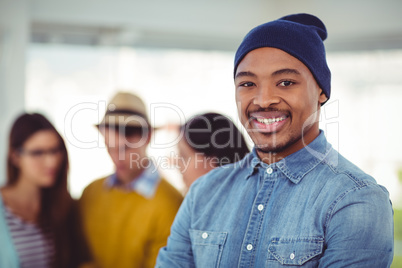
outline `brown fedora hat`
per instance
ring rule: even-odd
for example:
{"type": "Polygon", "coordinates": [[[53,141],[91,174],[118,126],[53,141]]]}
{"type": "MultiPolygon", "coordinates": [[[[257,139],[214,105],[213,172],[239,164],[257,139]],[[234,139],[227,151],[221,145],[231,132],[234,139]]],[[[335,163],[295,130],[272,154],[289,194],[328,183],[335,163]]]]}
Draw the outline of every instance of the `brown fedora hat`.
{"type": "Polygon", "coordinates": [[[96,127],[105,126],[116,126],[139,127],[143,127],[150,128],[146,107],[144,103],[141,98],[134,94],[126,92],[118,92],[110,101],[107,106],[107,110],[103,119],[96,127]]]}

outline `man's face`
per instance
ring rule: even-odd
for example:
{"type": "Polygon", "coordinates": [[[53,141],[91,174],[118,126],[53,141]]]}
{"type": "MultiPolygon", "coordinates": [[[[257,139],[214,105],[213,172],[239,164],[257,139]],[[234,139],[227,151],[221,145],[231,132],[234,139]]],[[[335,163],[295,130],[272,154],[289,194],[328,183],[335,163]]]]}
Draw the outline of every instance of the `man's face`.
{"type": "Polygon", "coordinates": [[[296,58],[279,49],[264,47],[249,52],[238,66],[235,77],[236,99],[240,120],[254,142],[259,153],[275,153],[282,158],[299,150],[316,138],[319,133],[318,122],[320,106],[326,99],[308,68],[296,58]]]}
{"type": "Polygon", "coordinates": [[[139,175],[143,171],[142,165],[148,164],[148,162],[144,161],[146,157],[146,149],[150,139],[149,133],[144,136],[140,134],[136,135],[126,136],[121,134],[113,128],[104,128],[100,130],[105,139],[105,144],[107,148],[109,154],[114,164],[116,169],[116,173],[118,178],[123,181],[128,181],[133,179],[139,175]]]}

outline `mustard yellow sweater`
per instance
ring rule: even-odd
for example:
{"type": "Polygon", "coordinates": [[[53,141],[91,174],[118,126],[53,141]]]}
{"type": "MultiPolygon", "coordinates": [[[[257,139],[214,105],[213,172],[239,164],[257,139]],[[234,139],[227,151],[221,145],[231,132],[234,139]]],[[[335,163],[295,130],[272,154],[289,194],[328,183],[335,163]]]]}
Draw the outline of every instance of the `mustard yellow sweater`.
{"type": "Polygon", "coordinates": [[[159,184],[153,199],[147,199],[134,192],[128,192],[115,188],[110,189],[104,186],[104,178],[95,181],[88,186],[84,191],[79,203],[83,221],[83,227],[95,261],[101,268],[117,268],[154,267],[159,249],[166,245],[168,237],[170,233],[170,228],[178,209],[182,201],[182,195],[172,186],[169,183],[162,179],[159,184]]]}

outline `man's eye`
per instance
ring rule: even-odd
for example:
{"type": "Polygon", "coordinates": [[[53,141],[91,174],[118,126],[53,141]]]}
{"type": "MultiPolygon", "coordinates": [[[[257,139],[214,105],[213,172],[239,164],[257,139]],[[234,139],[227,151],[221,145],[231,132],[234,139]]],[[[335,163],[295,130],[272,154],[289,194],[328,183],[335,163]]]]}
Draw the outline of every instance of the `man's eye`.
{"type": "Polygon", "coordinates": [[[247,87],[251,87],[255,85],[254,83],[250,82],[247,82],[240,84],[240,86],[247,87]]]}
{"type": "Polygon", "coordinates": [[[294,83],[290,81],[283,81],[278,84],[280,86],[287,87],[293,85],[294,83]]]}

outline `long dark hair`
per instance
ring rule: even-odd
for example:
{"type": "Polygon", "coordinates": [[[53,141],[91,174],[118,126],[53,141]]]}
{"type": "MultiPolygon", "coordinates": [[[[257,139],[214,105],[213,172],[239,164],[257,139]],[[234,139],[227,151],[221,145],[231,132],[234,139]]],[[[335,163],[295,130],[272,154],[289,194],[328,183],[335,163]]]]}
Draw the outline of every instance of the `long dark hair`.
{"type": "Polygon", "coordinates": [[[6,186],[13,186],[18,181],[20,173],[20,169],[14,164],[13,159],[14,155],[18,153],[23,147],[25,142],[36,133],[40,131],[52,131],[59,138],[59,144],[63,157],[54,185],[41,189],[41,208],[38,217],[38,223],[39,227],[44,226],[50,227],[53,232],[56,252],[56,258],[55,267],[67,267],[71,265],[65,265],[70,262],[71,254],[71,235],[68,230],[70,227],[68,225],[71,220],[73,205],[73,201],[67,189],[67,181],[69,164],[67,150],[63,139],[55,128],[43,115],[36,113],[29,114],[25,113],[17,118],[11,128],[9,139],[9,143],[7,165],[7,179],[6,186]]]}
{"type": "Polygon", "coordinates": [[[209,157],[216,157],[218,161],[218,166],[238,161],[244,157],[249,151],[249,149],[242,134],[239,130],[229,118],[221,114],[215,113],[205,113],[193,117],[184,124],[181,128],[183,138],[191,148],[197,152],[203,153],[209,157]]]}

